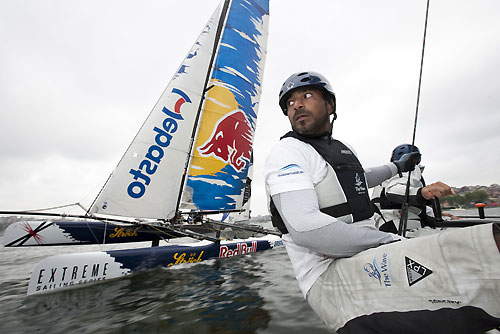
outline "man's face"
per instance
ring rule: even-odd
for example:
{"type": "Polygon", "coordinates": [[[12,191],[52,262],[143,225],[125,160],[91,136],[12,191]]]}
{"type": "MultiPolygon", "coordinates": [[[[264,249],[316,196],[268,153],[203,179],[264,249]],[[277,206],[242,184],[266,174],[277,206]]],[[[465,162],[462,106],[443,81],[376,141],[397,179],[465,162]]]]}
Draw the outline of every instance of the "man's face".
{"type": "Polygon", "coordinates": [[[322,92],[318,89],[313,87],[302,87],[293,92],[287,100],[287,115],[294,131],[302,135],[319,135],[329,131],[330,125],[329,116],[333,110],[332,104],[324,100],[322,92]]]}

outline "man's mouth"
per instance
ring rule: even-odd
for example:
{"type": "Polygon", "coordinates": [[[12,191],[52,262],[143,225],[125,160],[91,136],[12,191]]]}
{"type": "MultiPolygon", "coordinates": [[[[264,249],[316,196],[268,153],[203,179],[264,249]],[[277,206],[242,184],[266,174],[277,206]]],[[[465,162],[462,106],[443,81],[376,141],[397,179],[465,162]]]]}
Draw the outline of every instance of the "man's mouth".
{"type": "Polygon", "coordinates": [[[299,114],[298,114],[294,116],[294,122],[298,122],[303,120],[307,118],[308,117],[310,116],[306,113],[304,112],[299,114]]]}

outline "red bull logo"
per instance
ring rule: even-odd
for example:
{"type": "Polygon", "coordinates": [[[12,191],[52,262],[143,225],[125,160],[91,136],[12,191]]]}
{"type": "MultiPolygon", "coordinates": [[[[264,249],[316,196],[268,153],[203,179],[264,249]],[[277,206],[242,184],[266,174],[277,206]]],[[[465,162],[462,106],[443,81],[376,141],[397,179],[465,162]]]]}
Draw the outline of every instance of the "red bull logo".
{"type": "Polygon", "coordinates": [[[245,242],[241,243],[237,243],[237,245],[235,249],[229,249],[229,247],[221,244],[219,254],[219,258],[223,258],[246,254],[251,253],[253,253],[257,251],[257,241],[252,241],[250,246],[245,242]]]}
{"type": "Polygon", "coordinates": [[[162,111],[166,117],[158,128],[155,126],[152,130],[155,135],[153,144],[149,147],[144,159],[140,163],[137,169],[132,169],[128,172],[133,176],[133,180],[129,185],[127,189],[128,195],[133,198],[140,198],[145,194],[147,187],[151,182],[152,177],[156,172],[161,161],[165,154],[164,149],[169,146],[174,134],[178,130],[179,122],[183,120],[181,113],[181,106],[186,102],[191,103],[191,101],[185,93],[175,87],[172,91],[173,95],[178,93],[179,97],[175,103],[173,112],[165,107],[163,107],[162,111]]]}
{"type": "Polygon", "coordinates": [[[240,172],[246,165],[250,161],[252,148],[252,140],[254,131],[251,126],[244,112],[238,109],[228,114],[217,122],[211,135],[207,141],[198,149],[200,156],[205,157],[212,156],[221,161],[232,166],[236,171],[240,172]]]}

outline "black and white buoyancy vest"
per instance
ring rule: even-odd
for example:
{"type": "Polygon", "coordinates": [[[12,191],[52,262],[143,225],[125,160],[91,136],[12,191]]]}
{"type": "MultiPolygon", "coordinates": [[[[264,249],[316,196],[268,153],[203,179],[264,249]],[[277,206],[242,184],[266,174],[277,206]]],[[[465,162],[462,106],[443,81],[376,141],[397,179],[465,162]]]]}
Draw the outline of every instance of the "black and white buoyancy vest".
{"type": "MultiPolygon", "coordinates": [[[[311,145],[328,163],[328,172],[325,178],[314,187],[318,198],[320,211],[338,219],[346,223],[351,223],[370,218],[374,214],[371,204],[364,172],[363,168],[354,153],[345,145],[339,141],[329,138],[311,138],[302,136],[291,130],[281,138],[292,137],[311,145]]],[[[284,234],[289,233],[271,198],[270,204],[271,214],[273,225],[279,229],[284,234]]]]}

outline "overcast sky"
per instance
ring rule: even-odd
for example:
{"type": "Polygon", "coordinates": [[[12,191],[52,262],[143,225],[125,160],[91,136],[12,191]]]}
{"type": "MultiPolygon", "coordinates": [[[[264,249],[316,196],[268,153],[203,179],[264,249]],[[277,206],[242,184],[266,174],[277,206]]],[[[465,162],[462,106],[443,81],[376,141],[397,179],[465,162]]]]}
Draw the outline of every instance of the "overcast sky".
{"type": "MultiPolygon", "coordinates": [[[[220,0],[166,0],[150,1],[0,0],[0,210],[33,209],[77,202],[90,203],[108,177],[218,4],[220,0]]],[[[426,1],[271,0],[270,27],[263,90],[254,146],[255,160],[252,210],[254,214],[267,214],[262,166],[269,150],[290,127],[277,104],[279,88],[284,80],[295,71],[316,70],[328,77],[336,93],[338,119],[334,126],[334,136],[352,144],[365,168],[386,163],[393,148],[399,144],[411,142],[416,105],[426,1]]],[[[500,183],[500,13],[500,2],[496,0],[433,0],[430,7],[416,142],[423,154],[427,183],[440,180],[454,186],[500,183]]]]}

